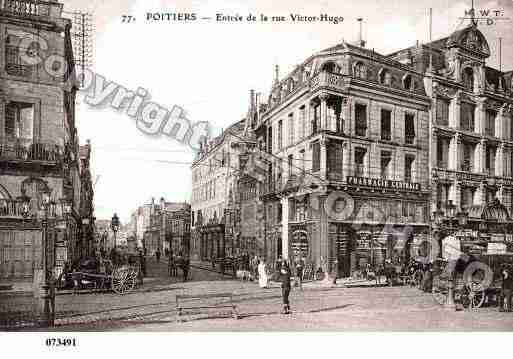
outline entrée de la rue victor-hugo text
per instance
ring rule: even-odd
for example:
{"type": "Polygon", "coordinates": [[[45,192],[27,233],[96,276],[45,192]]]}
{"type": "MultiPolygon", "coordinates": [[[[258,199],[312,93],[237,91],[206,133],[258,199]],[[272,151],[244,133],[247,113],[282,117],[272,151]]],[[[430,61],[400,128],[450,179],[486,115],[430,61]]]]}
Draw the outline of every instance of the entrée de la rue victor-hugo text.
{"type": "Polygon", "coordinates": [[[295,14],[291,13],[286,16],[281,15],[251,14],[246,15],[234,14],[217,13],[213,16],[201,15],[197,13],[177,13],[155,12],[146,12],[146,21],[153,22],[161,21],[176,22],[189,22],[201,20],[213,20],[213,21],[226,23],[233,22],[288,22],[326,22],[336,24],[340,23],[344,21],[344,17],[340,16],[334,16],[326,14],[312,15],[295,14]]]}

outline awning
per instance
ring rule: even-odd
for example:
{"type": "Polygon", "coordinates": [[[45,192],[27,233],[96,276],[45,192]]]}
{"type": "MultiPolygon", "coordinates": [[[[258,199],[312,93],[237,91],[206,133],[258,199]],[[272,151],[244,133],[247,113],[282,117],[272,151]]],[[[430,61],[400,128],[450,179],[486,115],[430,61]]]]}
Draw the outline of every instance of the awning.
{"type": "Polygon", "coordinates": [[[469,219],[477,219],[487,221],[491,221],[495,222],[504,223],[511,221],[509,213],[507,209],[498,199],[495,199],[484,205],[474,205],[469,207],[468,211],[469,215],[469,219]]]}

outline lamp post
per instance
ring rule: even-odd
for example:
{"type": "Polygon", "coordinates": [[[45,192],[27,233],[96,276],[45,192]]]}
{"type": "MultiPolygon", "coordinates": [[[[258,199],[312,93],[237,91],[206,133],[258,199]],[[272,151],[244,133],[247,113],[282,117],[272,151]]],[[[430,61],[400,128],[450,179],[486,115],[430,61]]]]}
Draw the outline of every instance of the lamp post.
{"type": "Polygon", "coordinates": [[[115,212],[111,220],[111,228],[114,234],[114,247],[115,249],[117,245],[116,236],[117,232],[119,229],[119,224],[120,226],[119,219],[116,213],[115,212]]]}
{"type": "MultiPolygon", "coordinates": [[[[45,189],[42,193],[41,213],[39,217],[42,217],[41,223],[42,229],[41,262],[41,268],[40,277],[35,279],[39,281],[36,295],[37,299],[37,308],[39,316],[38,320],[40,327],[52,327],[54,324],[55,294],[53,286],[53,273],[49,265],[49,250],[53,248],[53,242],[49,239],[48,235],[49,213],[50,209],[54,209],[55,202],[50,199],[50,191],[45,189]]],[[[24,194],[21,198],[22,204],[22,214],[25,219],[30,215],[30,198],[24,194]]],[[[51,215],[55,215],[54,210],[51,215]]]]}
{"type": "MultiPolygon", "coordinates": [[[[444,216],[444,212],[440,210],[435,211],[434,214],[435,222],[441,231],[445,231],[449,233],[454,234],[458,229],[466,226],[468,221],[468,213],[463,211],[456,213],[457,207],[450,200],[446,206],[447,216],[444,216]],[[455,220],[457,220],[459,227],[453,225],[455,220]],[[449,221],[448,225],[444,227],[444,221],[449,221]]],[[[450,258],[449,268],[450,270],[448,284],[448,288],[447,300],[444,306],[447,309],[452,310],[456,310],[456,305],[454,299],[455,275],[454,268],[455,270],[455,262],[458,259],[450,258]]],[[[441,235],[439,241],[441,249],[441,235]]]]}

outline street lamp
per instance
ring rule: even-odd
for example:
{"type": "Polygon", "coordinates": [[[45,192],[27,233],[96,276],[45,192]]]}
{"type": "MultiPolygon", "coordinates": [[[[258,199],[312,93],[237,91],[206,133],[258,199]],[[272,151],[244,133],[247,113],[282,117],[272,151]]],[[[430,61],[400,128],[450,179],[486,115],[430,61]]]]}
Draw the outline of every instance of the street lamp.
{"type": "Polygon", "coordinates": [[[114,247],[115,249],[117,244],[116,241],[116,235],[119,228],[120,222],[119,224],[119,219],[116,213],[115,212],[111,220],[111,228],[114,234],[114,247]]]}
{"type": "Polygon", "coordinates": [[[41,193],[42,197],[41,210],[44,216],[41,223],[43,232],[42,235],[42,277],[39,294],[38,308],[42,314],[40,325],[44,327],[50,327],[54,325],[54,311],[55,295],[52,284],[51,285],[53,275],[48,262],[49,253],[48,251],[53,248],[53,241],[51,241],[48,235],[48,231],[49,213],[50,209],[54,210],[55,202],[50,197],[50,190],[46,189],[41,193]]]}

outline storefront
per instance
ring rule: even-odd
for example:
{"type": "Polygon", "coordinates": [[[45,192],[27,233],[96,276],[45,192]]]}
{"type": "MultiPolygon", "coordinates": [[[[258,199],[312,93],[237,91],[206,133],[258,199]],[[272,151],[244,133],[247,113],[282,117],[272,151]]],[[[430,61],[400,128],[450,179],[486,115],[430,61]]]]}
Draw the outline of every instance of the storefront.
{"type": "Polygon", "coordinates": [[[211,261],[218,258],[224,258],[226,253],[225,230],[225,224],[211,224],[200,227],[199,231],[200,237],[200,256],[201,260],[207,261],[211,261]]]}

